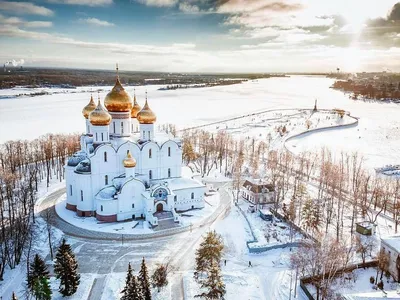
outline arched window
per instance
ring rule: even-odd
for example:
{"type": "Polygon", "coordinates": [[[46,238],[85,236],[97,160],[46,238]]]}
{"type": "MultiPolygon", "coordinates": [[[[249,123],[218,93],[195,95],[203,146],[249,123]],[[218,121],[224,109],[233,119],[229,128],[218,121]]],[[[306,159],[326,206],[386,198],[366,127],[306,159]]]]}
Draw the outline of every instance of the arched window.
{"type": "Polygon", "coordinates": [[[103,205],[101,205],[101,211],[103,211],[103,205]]]}
{"type": "Polygon", "coordinates": [[[191,199],[194,199],[194,193],[192,191],[191,195],[191,199]]]}
{"type": "Polygon", "coordinates": [[[121,134],[125,133],[124,132],[124,126],[123,128],[124,123],[122,121],[121,123],[121,134]]]}
{"type": "Polygon", "coordinates": [[[101,135],[101,140],[104,141],[104,137],[102,132],[101,135]]]}
{"type": "Polygon", "coordinates": [[[108,175],[105,175],[105,185],[108,185],[108,175]]]}
{"type": "Polygon", "coordinates": [[[171,170],[172,169],[168,168],[168,178],[172,177],[171,176],[171,170]]]}
{"type": "Polygon", "coordinates": [[[72,191],[72,185],[69,185],[70,189],[70,195],[71,197],[73,192],[72,191]]]}
{"type": "Polygon", "coordinates": [[[170,158],[171,154],[171,147],[168,147],[168,155],[170,158]]]}
{"type": "Polygon", "coordinates": [[[96,131],[96,141],[98,141],[98,133],[96,131]]]}
{"type": "Polygon", "coordinates": [[[116,130],[115,121],[114,123],[113,121],[113,131],[115,134],[116,130]]]}
{"type": "Polygon", "coordinates": [[[104,152],[104,162],[107,162],[107,152],[104,152]]]}
{"type": "Polygon", "coordinates": [[[151,181],[152,177],[152,170],[149,170],[149,178],[151,181]]]}
{"type": "Polygon", "coordinates": [[[83,190],[81,190],[81,201],[83,201],[83,190]]]}
{"type": "Polygon", "coordinates": [[[129,153],[129,148],[127,151],[127,156],[129,153]]]}
{"type": "Polygon", "coordinates": [[[149,149],[149,157],[151,160],[152,156],[152,149],[149,149]]]}

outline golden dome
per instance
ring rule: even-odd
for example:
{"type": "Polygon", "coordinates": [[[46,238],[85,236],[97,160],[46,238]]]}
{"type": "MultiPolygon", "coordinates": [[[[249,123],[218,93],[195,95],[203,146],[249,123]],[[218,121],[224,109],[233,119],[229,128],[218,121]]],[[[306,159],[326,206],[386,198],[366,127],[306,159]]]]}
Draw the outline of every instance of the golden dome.
{"type": "Polygon", "coordinates": [[[123,161],[123,164],[125,168],[131,168],[136,166],[136,161],[132,156],[129,150],[127,156],[123,161]]]}
{"type": "Polygon", "coordinates": [[[137,118],[137,114],[140,112],[141,108],[139,104],[137,103],[136,99],[136,95],[134,95],[134,102],[131,112],[131,118],[137,118]]]}
{"type": "Polygon", "coordinates": [[[104,102],[105,106],[109,112],[130,112],[132,108],[132,100],[130,96],[125,90],[121,84],[118,76],[115,84],[113,88],[106,96],[104,102]]]}
{"type": "Polygon", "coordinates": [[[156,121],[156,117],[155,113],[151,110],[149,106],[146,97],[146,101],[144,106],[142,110],[137,114],[137,118],[140,124],[152,124],[156,121]]]}
{"type": "Polygon", "coordinates": [[[85,118],[88,119],[89,115],[96,107],[96,105],[93,99],[93,98],[92,94],[89,102],[84,108],[83,107],[82,113],[85,118]]]}
{"type": "Polygon", "coordinates": [[[105,108],[101,105],[100,101],[99,99],[96,109],[93,110],[89,115],[89,120],[92,125],[101,126],[109,125],[111,122],[111,116],[105,108]]]}

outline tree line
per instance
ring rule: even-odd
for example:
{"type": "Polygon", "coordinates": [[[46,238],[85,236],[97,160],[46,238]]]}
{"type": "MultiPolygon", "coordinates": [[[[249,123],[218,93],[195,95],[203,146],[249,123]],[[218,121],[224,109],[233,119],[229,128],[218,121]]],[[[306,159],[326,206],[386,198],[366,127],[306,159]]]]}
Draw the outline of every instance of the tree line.
{"type": "Polygon", "coordinates": [[[72,155],[77,149],[79,145],[79,139],[78,135],[52,135],[48,134],[32,141],[9,141],[0,145],[0,280],[2,280],[6,267],[13,269],[20,263],[25,255],[28,265],[33,242],[35,227],[35,217],[34,206],[37,199],[37,193],[39,188],[39,184],[42,180],[46,180],[47,188],[50,184],[50,180],[55,177],[62,181],[64,178],[64,171],[63,167],[67,156],[72,155]]]}

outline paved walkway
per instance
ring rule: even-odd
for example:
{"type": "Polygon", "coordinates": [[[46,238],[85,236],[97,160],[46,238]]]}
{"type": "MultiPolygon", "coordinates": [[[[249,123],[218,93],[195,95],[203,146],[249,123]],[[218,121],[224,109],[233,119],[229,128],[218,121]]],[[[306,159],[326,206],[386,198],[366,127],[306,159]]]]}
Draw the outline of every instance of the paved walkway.
{"type": "Polygon", "coordinates": [[[218,220],[224,217],[229,210],[231,202],[228,192],[223,187],[225,183],[216,184],[221,187],[220,192],[221,196],[219,205],[213,214],[205,219],[199,224],[192,227],[181,227],[179,232],[166,230],[160,231],[155,235],[125,235],[122,243],[121,234],[107,233],[92,231],[72,225],[62,219],[55,213],[54,203],[65,193],[65,189],[61,189],[50,194],[38,204],[37,209],[44,219],[48,211],[51,214],[50,223],[57,228],[64,232],[66,236],[74,240],[72,246],[78,260],[80,274],[98,274],[90,290],[88,300],[101,300],[106,290],[110,288],[107,280],[115,280],[116,273],[126,273],[128,262],[132,263],[134,269],[138,271],[141,258],[145,257],[148,264],[163,263],[168,262],[172,270],[170,281],[172,294],[172,299],[183,299],[183,274],[193,269],[195,250],[203,234],[218,220]]]}

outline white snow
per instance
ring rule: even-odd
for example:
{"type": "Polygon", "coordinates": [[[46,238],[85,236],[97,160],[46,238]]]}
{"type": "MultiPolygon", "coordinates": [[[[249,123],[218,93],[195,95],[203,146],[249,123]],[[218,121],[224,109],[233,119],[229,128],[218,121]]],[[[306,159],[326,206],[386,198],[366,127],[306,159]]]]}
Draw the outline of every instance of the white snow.
{"type": "MultiPolygon", "coordinates": [[[[400,106],[393,103],[364,102],[351,100],[341,92],[329,88],[334,80],[316,76],[293,76],[289,78],[272,78],[246,82],[242,84],[195,89],[181,89],[166,91],[156,90],[161,86],[147,85],[150,105],[157,115],[158,123],[174,123],[180,127],[205,123],[267,109],[300,108],[313,109],[314,100],[318,98],[318,108],[324,109],[340,108],[350,112],[355,116],[360,117],[359,126],[345,129],[316,133],[290,143],[291,151],[301,151],[307,149],[318,149],[324,145],[339,150],[362,152],[367,159],[366,164],[371,167],[381,167],[387,164],[394,164],[398,161],[397,151],[400,147],[399,129],[400,121],[398,117],[400,106]]],[[[0,110],[2,114],[0,128],[12,128],[12,130],[3,130],[0,138],[1,142],[14,138],[31,139],[48,132],[50,127],[52,132],[84,132],[85,124],[81,111],[90,98],[90,89],[96,91],[99,87],[85,87],[76,89],[55,89],[56,94],[33,97],[4,98],[0,100],[0,110]]],[[[0,90],[4,97],[21,93],[21,89],[0,90]]],[[[136,87],[138,101],[143,104],[145,87],[136,87]]],[[[101,87],[100,97],[103,98],[112,87],[101,87]]],[[[126,87],[127,91],[133,94],[133,87],[126,87]]],[[[43,90],[28,89],[31,92],[43,90]]]]}

